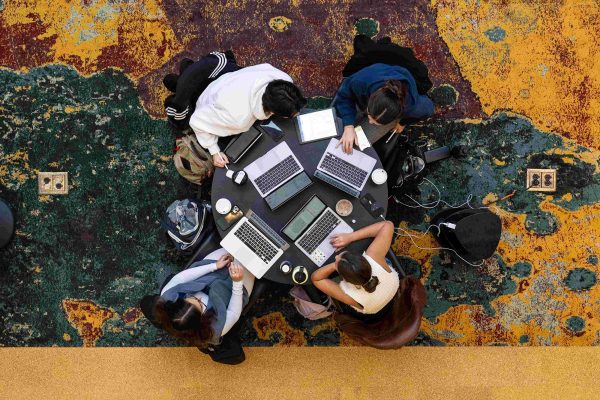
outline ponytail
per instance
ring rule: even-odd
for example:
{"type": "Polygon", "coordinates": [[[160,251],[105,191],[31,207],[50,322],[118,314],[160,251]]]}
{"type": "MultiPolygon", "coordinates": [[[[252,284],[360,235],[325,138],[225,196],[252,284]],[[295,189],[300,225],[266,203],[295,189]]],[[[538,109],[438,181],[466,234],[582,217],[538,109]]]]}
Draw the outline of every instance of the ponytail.
{"type": "Polygon", "coordinates": [[[407,86],[404,82],[397,80],[387,80],[381,88],[371,94],[368,103],[368,113],[379,123],[383,125],[393,122],[401,117],[404,109],[404,105],[407,94],[407,86]]]}
{"type": "Polygon", "coordinates": [[[362,288],[369,293],[373,293],[379,283],[379,281],[378,277],[374,276],[372,276],[363,286],[362,284],[362,288]]]}

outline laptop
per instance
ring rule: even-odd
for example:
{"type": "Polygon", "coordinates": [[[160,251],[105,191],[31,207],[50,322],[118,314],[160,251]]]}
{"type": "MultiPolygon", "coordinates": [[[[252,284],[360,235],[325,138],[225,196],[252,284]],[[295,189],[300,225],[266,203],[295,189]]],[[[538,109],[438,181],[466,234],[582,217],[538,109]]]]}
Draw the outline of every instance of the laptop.
{"type": "Polygon", "coordinates": [[[295,245],[318,266],[321,267],[325,262],[336,250],[330,243],[331,238],[336,234],[353,232],[353,229],[345,222],[330,208],[326,207],[320,215],[300,237],[295,241],[295,245]]]}
{"type": "Polygon", "coordinates": [[[302,166],[287,144],[284,142],[278,145],[243,169],[248,175],[249,179],[263,198],[304,170],[302,166]]]}
{"type": "Polygon", "coordinates": [[[276,261],[280,258],[284,251],[281,247],[277,245],[245,216],[240,219],[240,220],[222,240],[219,244],[258,279],[262,277],[276,261]]]}
{"type": "Polygon", "coordinates": [[[342,146],[336,147],[340,141],[336,139],[331,139],[317,167],[315,174],[316,177],[358,198],[360,193],[364,187],[372,170],[376,163],[376,159],[360,151],[354,149],[352,154],[343,153],[342,146]]]}

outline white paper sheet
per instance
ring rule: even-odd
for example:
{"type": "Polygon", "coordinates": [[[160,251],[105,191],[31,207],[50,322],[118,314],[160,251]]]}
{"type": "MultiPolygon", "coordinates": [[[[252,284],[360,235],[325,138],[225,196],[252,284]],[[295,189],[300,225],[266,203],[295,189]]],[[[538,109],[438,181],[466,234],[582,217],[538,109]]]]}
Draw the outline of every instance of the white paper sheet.
{"type": "Polygon", "coordinates": [[[337,136],[337,132],[333,110],[331,109],[330,109],[304,114],[298,116],[298,124],[300,128],[300,132],[303,142],[318,140],[337,136]]]}

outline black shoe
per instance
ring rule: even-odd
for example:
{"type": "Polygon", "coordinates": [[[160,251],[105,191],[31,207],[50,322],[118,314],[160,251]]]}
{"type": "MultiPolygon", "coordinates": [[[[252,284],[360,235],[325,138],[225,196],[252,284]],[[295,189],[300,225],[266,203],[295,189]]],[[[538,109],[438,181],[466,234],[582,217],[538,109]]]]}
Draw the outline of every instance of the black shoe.
{"type": "Polygon", "coordinates": [[[177,83],[179,78],[179,75],[175,74],[167,74],[163,79],[163,83],[166,88],[170,91],[174,93],[176,92],[177,83]]]}

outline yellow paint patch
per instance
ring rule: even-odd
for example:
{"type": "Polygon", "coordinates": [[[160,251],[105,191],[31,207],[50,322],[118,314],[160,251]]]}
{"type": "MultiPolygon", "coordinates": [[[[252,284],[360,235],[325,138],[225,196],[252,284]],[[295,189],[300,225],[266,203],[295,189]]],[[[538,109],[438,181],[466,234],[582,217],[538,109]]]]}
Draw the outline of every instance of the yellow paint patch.
{"type": "Polygon", "coordinates": [[[144,0],[132,2],[117,2],[109,0],[99,0],[88,2],[61,0],[18,0],[5,3],[3,13],[4,24],[9,28],[18,29],[18,26],[38,20],[44,22],[46,30],[37,39],[56,38],[51,50],[55,61],[67,63],[76,67],[83,73],[91,73],[98,70],[98,60],[103,56],[105,51],[110,50],[110,61],[102,66],[121,66],[135,78],[161,66],[182,48],[157,0],[144,0]]]}
{"type": "Polygon", "coordinates": [[[462,73],[480,98],[484,111],[489,114],[499,109],[509,109],[528,116],[542,129],[566,133],[581,144],[600,149],[600,90],[600,77],[597,73],[600,67],[600,42],[596,40],[600,33],[600,25],[596,21],[600,11],[600,4],[589,1],[553,2],[533,2],[524,0],[503,2],[480,2],[456,0],[432,0],[432,5],[437,11],[437,24],[440,35],[447,44],[462,73]],[[492,35],[504,31],[503,35],[492,35]]]}
{"type": "Polygon", "coordinates": [[[115,315],[114,310],[99,306],[88,300],[65,299],[62,303],[67,319],[71,325],[75,328],[82,339],[85,347],[91,347],[95,345],[96,341],[103,336],[103,326],[106,321],[115,315]]]}
{"type": "Polygon", "coordinates": [[[284,316],[281,312],[273,312],[254,319],[252,323],[260,340],[271,340],[274,334],[280,334],[280,341],[275,345],[280,346],[306,346],[306,340],[303,331],[301,330],[291,328],[287,322],[284,316]]]}
{"type": "Polygon", "coordinates": [[[71,336],[68,333],[64,333],[63,336],[63,340],[68,341],[66,342],[70,342],[72,340],[71,336]]]}
{"type": "Polygon", "coordinates": [[[292,23],[292,20],[284,16],[276,16],[278,17],[274,17],[269,20],[269,27],[273,30],[277,32],[283,32],[289,29],[292,23]]]}

